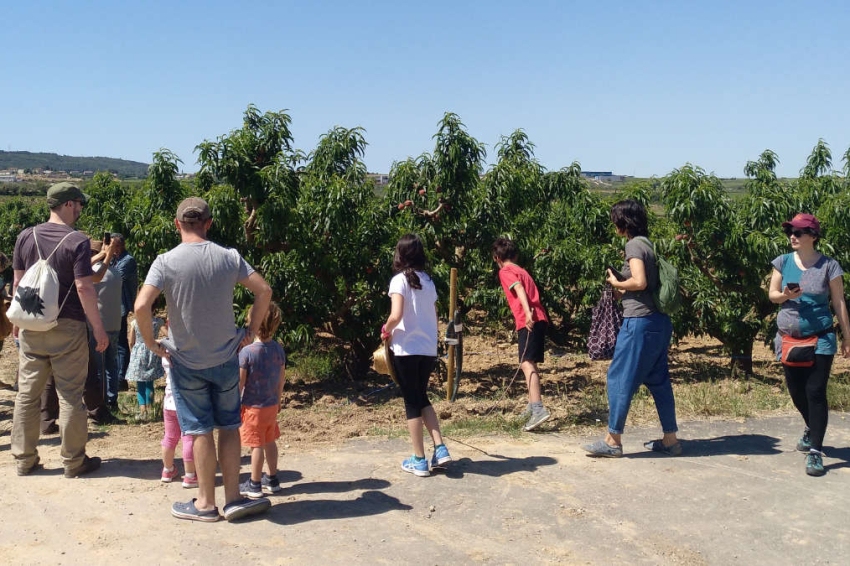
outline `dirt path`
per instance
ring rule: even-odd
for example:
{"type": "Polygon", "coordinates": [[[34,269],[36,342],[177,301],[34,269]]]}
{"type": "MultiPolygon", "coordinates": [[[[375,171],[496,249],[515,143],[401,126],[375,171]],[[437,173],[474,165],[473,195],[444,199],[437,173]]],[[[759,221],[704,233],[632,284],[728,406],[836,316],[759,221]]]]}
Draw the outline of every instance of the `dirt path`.
{"type": "Polygon", "coordinates": [[[122,441],[123,426],[92,434],[89,452],[105,457],[102,469],[89,477],[70,480],[62,477],[56,435],[42,439],[40,449],[46,470],[28,477],[17,477],[8,451],[9,435],[0,436],[0,510],[0,554],[5,564],[221,564],[225,563],[358,564],[417,562],[432,564],[473,563],[514,564],[785,564],[844,563],[850,551],[850,490],[850,417],[834,414],[829,431],[828,475],[817,479],[804,476],[802,457],[793,451],[800,424],[793,416],[741,422],[684,423],[685,456],[674,460],[643,452],[640,443],[658,432],[638,429],[626,437],[627,459],[597,460],[586,458],[578,446],[586,439],[553,432],[513,438],[491,437],[448,441],[455,461],[447,473],[421,479],[405,473],[397,467],[409,448],[403,440],[357,439],[334,445],[315,445],[309,450],[283,449],[281,477],[284,489],[267,515],[244,523],[199,524],[170,518],[170,503],[193,496],[178,483],[159,483],[158,425],[147,425],[151,442],[139,442],[137,435],[122,441]]]}

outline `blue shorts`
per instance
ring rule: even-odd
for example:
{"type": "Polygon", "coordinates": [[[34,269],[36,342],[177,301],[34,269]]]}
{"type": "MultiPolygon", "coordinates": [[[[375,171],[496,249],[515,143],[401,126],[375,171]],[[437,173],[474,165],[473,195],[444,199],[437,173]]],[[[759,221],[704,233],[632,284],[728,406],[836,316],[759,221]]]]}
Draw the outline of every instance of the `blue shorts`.
{"type": "Polygon", "coordinates": [[[171,358],[171,372],[173,391],[180,427],[185,435],[204,435],[212,432],[214,428],[228,430],[238,429],[241,424],[241,402],[239,390],[239,378],[238,355],[218,366],[202,369],[192,369],[181,365],[175,358],[171,358]]]}

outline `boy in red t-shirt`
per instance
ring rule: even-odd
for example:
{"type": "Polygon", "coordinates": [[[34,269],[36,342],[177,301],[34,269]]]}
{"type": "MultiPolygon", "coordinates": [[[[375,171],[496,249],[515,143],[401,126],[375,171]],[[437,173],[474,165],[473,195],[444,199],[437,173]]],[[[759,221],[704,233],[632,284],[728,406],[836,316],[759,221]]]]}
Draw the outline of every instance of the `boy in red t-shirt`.
{"type": "Polygon", "coordinates": [[[530,418],[523,427],[523,431],[531,431],[550,418],[550,413],[543,405],[541,395],[540,380],[536,364],[544,361],[544,342],[548,319],[540,301],[540,296],[536,285],[528,272],[514,263],[518,254],[516,246],[513,241],[506,238],[498,238],[492,246],[493,258],[499,268],[499,278],[515,320],[519,338],[518,344],[520,366],[525,376],[529,402],[522,415],[530,418]]]}

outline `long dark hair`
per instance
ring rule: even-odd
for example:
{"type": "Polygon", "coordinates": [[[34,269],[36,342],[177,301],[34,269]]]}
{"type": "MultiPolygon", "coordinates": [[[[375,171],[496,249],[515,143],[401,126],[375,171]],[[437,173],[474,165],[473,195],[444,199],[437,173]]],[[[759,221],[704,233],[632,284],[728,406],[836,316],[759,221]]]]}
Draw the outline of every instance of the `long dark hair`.
{"type": "Polygon", "coordinates": [[[625,233],[631,238],[639,236],[648,237],[648,223],[646,210],[642,204],[632,199],[628,199],[617,202],[613,205],[611,210],[610,217],[613,224],[620,230],[625,233]]]}
{"type": "Polygon", "coordinates": [[[421,290],[422,286],[416,271],[424,271],[427,262],[423,245],[419,237],[415,234],[406,234],[397,243],[394,255],[393,264],[393,268],[396,273],[404,273],[409,285],[414,289],[421,290]]]}

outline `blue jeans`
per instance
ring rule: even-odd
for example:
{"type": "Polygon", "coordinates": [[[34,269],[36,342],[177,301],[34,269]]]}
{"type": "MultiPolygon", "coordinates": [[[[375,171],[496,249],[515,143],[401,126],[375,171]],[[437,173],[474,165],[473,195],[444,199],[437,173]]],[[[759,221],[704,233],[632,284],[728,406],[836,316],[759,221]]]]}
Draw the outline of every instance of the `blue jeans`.
{"type": "Polygon", "coordinates": [[[238,356],[234,356],[231,360],[213,368],[193,369],[181,365],[175,358],[171,358],[171,371],[173,394],[177,410],[180,427],[184,434],[196,436],[211,433],[214,428],[228,430],[238,429],[241,424],[241,401],[239,389],[239,373],[238,356]]]}
{"type": "Polygon", "coordinates": [[[641,384],[645,384],[653,397],[664,433],[672,433],[678,431],[675,413],[675,404],[669,375],[668,360],[668,350],[672,334],[672,324],[669,317],[661,313],[654,313],[646,317],[631,317],[625,318],[618,334],[614,355],[607,374],[607,389],[609,408],[609,433],[622,435],[632,399],[641,384]]]}
{"type": "Polygon", "coordinates": [[[89,345],[90,357],[94,360],[97,376],[102,388],[104,383],[106,395],[105,402],[110,405],[117,405],[119,379],[118,370],[118,352],[117,348],[119,340],[119,331],[107,332],[109,343],[106,350],[102,353],[96,352],[96,344],[92,332],[89,333],[89,345]]]}
{"type": "Polygon", "coordinates": [[[130,350],[128,340],[127,316],[125,314],[121,319],[121,326],[119,332],[118,341],[116,349],[117,371],[118,376],[116,384],[126,379],[126,372],[129,364],[130,350]]]}

